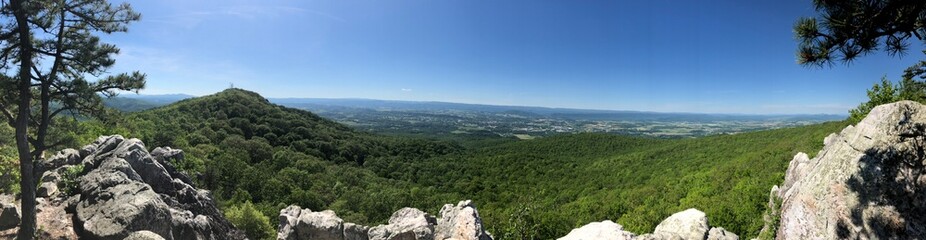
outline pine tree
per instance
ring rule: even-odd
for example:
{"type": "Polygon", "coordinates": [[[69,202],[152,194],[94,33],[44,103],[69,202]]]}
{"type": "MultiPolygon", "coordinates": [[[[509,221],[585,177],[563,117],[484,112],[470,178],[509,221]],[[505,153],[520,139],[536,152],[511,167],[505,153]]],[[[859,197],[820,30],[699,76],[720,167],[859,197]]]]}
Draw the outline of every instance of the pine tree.
{"type": "Polygon", "coordinates": [[[34,163],[44,157],[44,152],[60,145],[63,141],[49,142],[48,133],[53,127],[55,117],[65,113],[75,116],[99,116],[103,113],[102,96],[108,97],[115,96],[120,91],[136,91],[144,87],[145,75],[137,72],[107,75],[106,71],[116,62],[112,57],[120,51],[115,45],[102,43],[96,34],[102,33],[127,32],[127,24],[140,19],[140,14],[134,12],[128,4],[114,6],[104,0],[11,0],[2,2],[1,14],[6,17],[0,32],[0,74],[0,111],[14,129],[20,163],[22,204],[22,220],[18,239],[32,239],[36,231],[35,206],[35,181],[42,173],[34,171],[34,163]]]}

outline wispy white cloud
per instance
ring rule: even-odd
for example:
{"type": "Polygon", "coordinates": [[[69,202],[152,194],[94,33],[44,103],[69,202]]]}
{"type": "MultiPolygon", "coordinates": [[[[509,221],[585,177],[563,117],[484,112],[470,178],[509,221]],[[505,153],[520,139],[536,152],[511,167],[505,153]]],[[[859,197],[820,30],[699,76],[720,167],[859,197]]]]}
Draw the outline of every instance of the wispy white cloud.
{"type": "Polygon", "coordinates": [[[334,21],[344,22],[344,19],[335,15],[326,12],[298,7],[290,6],[273,6],[251,5],[234,5],[212,10],[197,10],[162,16],[145,17],[142,21],[175,25],[189,29],[197,26],[209,18],[220,17],[232,17],[241,19],[252,20],[266,18],[272,18],[283,17],[293,15],[300,15],[309,14],[334,21]]]}
{"type": "Polygon", "coordinates": [[[401,88],[401,91],[406,92],[411,92],[412,90],[413,89],[405,88],[401,88]]]}
{"type": "Polygon", "coordinates": [[[287,15],[302,14],[307,12],[305,9],[297,7],[283,6],[271,6],[249,5],[239,5],[237,6],[231,6],[226,9],[216,12],[216,14],[220,14],[234,16],[249,19],[253,19],[263,17],[278,17],[287,15]]]}

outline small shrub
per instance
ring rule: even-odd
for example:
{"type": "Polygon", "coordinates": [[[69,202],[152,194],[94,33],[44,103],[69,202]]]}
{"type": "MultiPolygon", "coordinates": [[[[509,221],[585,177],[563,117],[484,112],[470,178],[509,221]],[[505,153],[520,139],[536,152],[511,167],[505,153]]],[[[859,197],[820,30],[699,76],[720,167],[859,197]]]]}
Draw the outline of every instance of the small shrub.
{"type": "Polygon", "coordinates": [[[259,211],[250,201],[247,201],[242,204],[239,204],[226,209],[225,214],[226,218],[239,229],[243,230],[249,239],[273,239],[275,236],[275,231],[270,223],[270,219],[259,211]]]}
{"type": "Polygon", "coordinates": [[[772,240],[776,239],[778,228],[780,221],[780,209],[782,202],[781,198],[773,197],[774,205],[772,208],[766,210],[764,214],[766,218],[766,227],[762,229],[756,239],[763,240],[772,240]]]}
{"type": "Polygon", "coordinates": [[[14,194],[19,193],[19,178],[20,180],[19,163],[15,149],[2,146],[0,146],[0,193],[9,194],[14,194]]]}
{"type": "Polygon", "coordinates": [[[66,196],[72,196],[78,193],[79,189],[78,179],[83,173],[84,169],[84,165],[79,164],[72,166],[66,167],[64,172],[62,173],[61,180],[59,183],[59,187],[66,196]]]}

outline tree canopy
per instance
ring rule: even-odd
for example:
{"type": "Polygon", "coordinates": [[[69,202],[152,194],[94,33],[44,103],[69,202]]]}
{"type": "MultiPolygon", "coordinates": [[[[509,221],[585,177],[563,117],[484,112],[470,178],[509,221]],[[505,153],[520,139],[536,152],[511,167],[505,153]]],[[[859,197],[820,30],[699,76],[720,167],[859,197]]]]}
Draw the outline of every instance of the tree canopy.
{"type": "Polygon", "coordinates": [[[22,222],[19,235],[19,239],[33,239],[35,230],[35,176],[41,176],[41,172],[34,172],[33,163],[43,157],[46,150],[65,143],[64,139],[49,140],[47,136],[64,136],[59,134],[49,134],[59,114],[68,113],[72,115],[100,116],[103,110],[100,94],[112,97],[119,90],[129,91],[143,88],[145,75],[137,72],[108,75],[107,71],[116,62],[112,57],[120,51],[115,45],[103,43],[97,35],[127,31],[127,24],[140,19],[140,14],[134,12],[127,3],[114,6],[105,0],[10,0],[0,2],[0,88],[0,112],[7,123],[15,128],[15,136],[20,165],[22,200],[22,222]]]}
{"type": "Polygon", "coordinates": [[[820,66],[833,63],[837,61],[850,62],[858,57],[881,49],[892,55],[900,55],[906,53],[910,47],[910,38],[926,42],[926,1],[916,0],[814,0],[813,3],[820,16],[814,17],[807,17],[799,19],[795,25],[794,30],[800,43],[797,56],[800,64],[805,65],[820,66]]]}

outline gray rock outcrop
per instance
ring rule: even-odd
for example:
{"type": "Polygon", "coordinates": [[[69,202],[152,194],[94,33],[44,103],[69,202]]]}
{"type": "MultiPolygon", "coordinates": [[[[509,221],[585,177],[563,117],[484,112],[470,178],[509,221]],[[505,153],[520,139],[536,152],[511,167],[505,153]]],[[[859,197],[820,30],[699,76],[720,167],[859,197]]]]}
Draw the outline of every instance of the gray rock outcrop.
{"type": "Polygon", "coordinates": [[[138,231],[132,233],[127,236],[124,240],[164,240],[164,238],[157,234],[150,231],[138,231]]]}
{"type": "Polygon", "coordinates": [[[492,240],[491,235],[482,228],[482,221],[475,207],[471,201],[467,200],[454,205],[449,203],[441,209],[441,218],[438,219],[420,210],[413,208],[404,208],[393,213],[387,224],[371,227],[345,222],[332,211],[328,210],[320,212],[316,212],[293,205],[281,210],[279,219],[280,223],[277,238],[283,240],[322,239],[371,240],[429,240],[433,239],[480,240],[492,240]]]}
{"type": "Polygon", "coordinates": [[[12,198],[3,198],[3,201],[0,201],[0,230],[5,230],[13,228],[19,225],[21,215],[20,211],[17,206],[12,200],[12,198]]]}
{"type": "Polygon", "coordinates": [[[824,140],[825,147],[812,159],[807,159],[806,154],[798,154],[790,164],[784,183],[777,193],[782,200],[777,238],[784,239],[926,239],[926,163],[926,106],[909,100],[875,107],[868,116],[856,125],[847,127],[840,132],[832,134],[824,140]]]}
{"type": "Polygon", "coordinates": [[[730,232],[721,227],[714,227],[716,228],[711,228],[711,229],[708,234],[707,240],[737,240],[740,238],[735,234],[730,232]]]}
{"type": "Polygon", "coordinates": [[[674,214],[662,221],[655,229],[653,234],[661,239],[705,239],[710,231],[706,214],[696,209],[691,208],[674,214]]]}
{"type": "Polygon", "coordinates": [[[386,225],[382,225],[370,228],[368,235],[370,240],[411,240],[434,239],[434,225],[436,225],[436,219],[423,211],[413,208],[403,208],[393,213],[386,225]]]}
{"type": "Polygon", "coordinates": [[[475,207],[469,199],[458,203],[457,205],[449,204],[444,205],[440,211],[441,216],[436,225],[435,232],[435,238],[440,239],[470,239],[487,240],[492,238],[483,228],[482,221],[475,207]]]}
{"type": "Polygon", "coordinates": [[[188,180],[169,163],[168,155],[182,161],[182,154],[177,154],[179,150],[158,151],[159,155],[149,154],[144,144],[136,139],[128,139],[118,136],[102,136],[93,143],[78,150],[68,149],[60,151],[54,157],[36,164],[46,171],[41,178],[39,197],[55,198],[46,207],[53,211],[57,203],[62,203],[73,221],[73,230],[80,238],[95,239],[122,239],[130,237],[141,239],[151,239],[155,234],[161,239],[245,239],[243,233],[235,228],[224,218],[207,191],[195,189],[188,180]],[[83,171],[76,180],[77,190],[74,196],[63,196],[57,189],[63,170],[74,165],[83,165],[83,171]]]}
{"type": "Polygon", "coordinates": [[[54,195],[58,192],[58,183],[61,179],[60,174],[56,171],[46,171],[40,179],[40,184],[37,190],[37,197],[50,197],[54,195]]]}
{"type": "Polygon", "coordinates": [[[346,235],[344,225],[344,221],[340,218],[332,211],[328,210],[320,212],[314,212],[309,209],[302,209],[297,206],[291,206],[282,210],[279,218],[280,226],[278,233],[278,239],[285,239],[289,240],[296,239],[319,239],[324,240],[345,239],[346,235]]]}
{"type": "Polygon", "coordinates": [[[590,240],[594,239],[603,240],[630,240],[636,237],[633,233],[623,230],[623,226],[608,220],[600,222],[594,222],[572,230],[565,236],[558,239],[559,240],[590,240]]]}
{"type": "Polygon", "coordinates": [[[713,228],[709,226],[706,214],[696,209],[692,208],[673,214],[661,222],[655,229],[653,233],[638,235],[628,231],[624,230],[622,226],[611,221],[594,222],[573,230],[567,235],[558,240],[622,240],[626,239],[643,240],[690,240],[694,239],[699,240],[739,240],[737,235],[722,228],[718,227],[713,228]]]}

